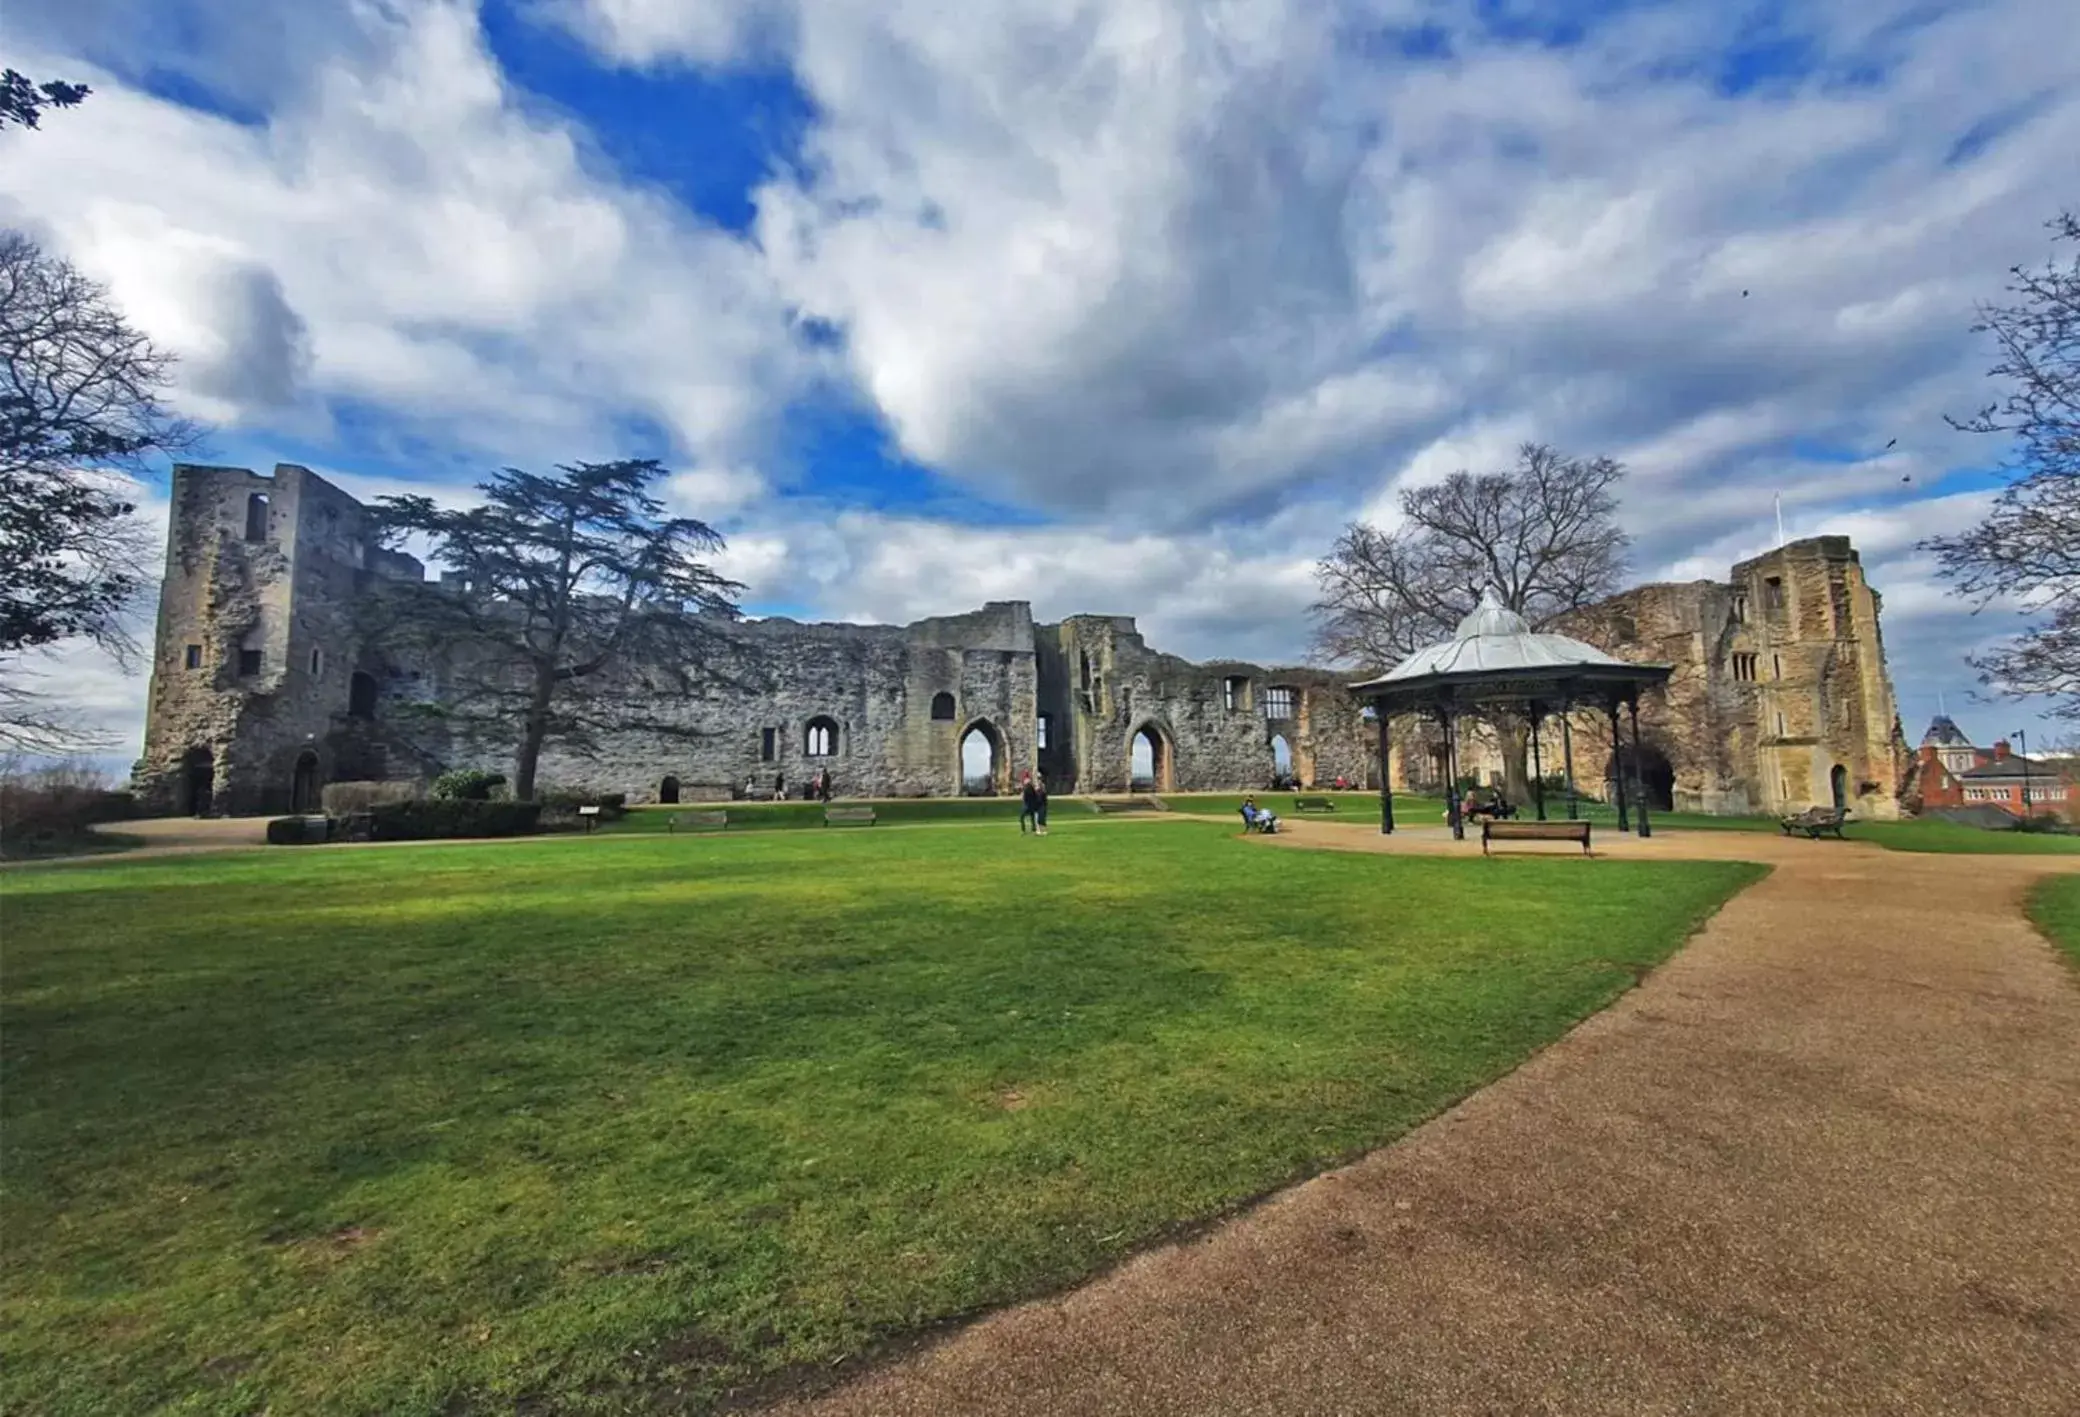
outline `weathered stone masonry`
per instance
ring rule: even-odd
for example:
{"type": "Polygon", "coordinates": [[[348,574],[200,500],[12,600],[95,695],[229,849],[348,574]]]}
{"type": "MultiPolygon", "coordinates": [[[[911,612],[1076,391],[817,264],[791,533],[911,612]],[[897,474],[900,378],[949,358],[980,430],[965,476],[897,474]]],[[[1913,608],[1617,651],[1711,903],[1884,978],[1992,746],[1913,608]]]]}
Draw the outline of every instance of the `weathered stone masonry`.
{"type": "MultiPolygon", "coordinates": [[[[1837,802],[1866,820],[1895,818],[1908,761],[1887,668],[1880,622],[1881,598],[1864,577],[1859,557],[1846,537],[1802,539],[1732,567],[1728,580],[1646,585],[1619,594],[1573,616],[1560,628],[1623,659],[1674,664],[1668,686],[1641,699],[1641,774],[1653,806],[1715,814],[1777,813],[1837,802]]],[[[1570,719],[1577,782],[1603,796],[1615,761],[1607,719],[1580,712],[1570,719]]],[[[1396,729],[1395,778],[1418,788],[1438,785],[1442,775],[1434,730],[1412,720],[1396,729]]],[[[1465,770],[1494,781],[1503,767],[1493,738],[1475,729],[1461,758],[1465,770]]],[[[1545,769],[1558,772],[1563,748],[1557,720],[1541,736],[1545,769]]]]}
{"type": "MultiPolygon", "coordinates": [[[[799,794],[821,768],[844,796],[948,796],[963,791],[961,741],[974,730],[991,742],[994,790],[1011,791],[1022,768],[1040,767],[1054,792],[1266,788],[1273,774],[1273,738],[1283,738],[1300,781],[1377,783],[1374,736],[1338,677],[1320,670],[1190,662],[1149,649],[1128,617],[1075,616],[1057,625],[1036,625],[1026,602],[1006,602],[900,627],[757,620],[734,630],[757,670],[736,677],[756,688],[713,684],[677,705],[675,725],[691,734],[617,734],[584,759],[546,751],[542,782],[627,792],[634,801],[721,796],[747,785],[799,794]],[[1135,738],[1151,744],[1149,781],[1132,782],[1135,738]]],[[[284,463],[269,477],[234,468],[177,466],[145,745],[134,779],[142,799],[156,810],[246,815],[311,807],[325,781],[373,778],[422,779],[446,766],[511,766],[403,732],[390,716],[401,697],[439,697],[443,667],[362,641],[355,603],[376,577],[424,578],[417,560],[370,547],[361,504],[306,469],[284,463]]]]}

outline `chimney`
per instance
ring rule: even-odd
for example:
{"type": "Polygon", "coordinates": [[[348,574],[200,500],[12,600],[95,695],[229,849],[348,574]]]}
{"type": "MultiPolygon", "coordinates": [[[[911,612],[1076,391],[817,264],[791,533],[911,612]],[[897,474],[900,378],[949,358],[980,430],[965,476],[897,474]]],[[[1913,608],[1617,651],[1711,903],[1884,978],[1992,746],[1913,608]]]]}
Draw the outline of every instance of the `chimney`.
{"type": "Polygon", "coordinates": [[[2003,761],[2011,757],[2011,750],[2010,743],[2004,738],[1996,740],[1993,747],[1995,761],[2003,761]]]}

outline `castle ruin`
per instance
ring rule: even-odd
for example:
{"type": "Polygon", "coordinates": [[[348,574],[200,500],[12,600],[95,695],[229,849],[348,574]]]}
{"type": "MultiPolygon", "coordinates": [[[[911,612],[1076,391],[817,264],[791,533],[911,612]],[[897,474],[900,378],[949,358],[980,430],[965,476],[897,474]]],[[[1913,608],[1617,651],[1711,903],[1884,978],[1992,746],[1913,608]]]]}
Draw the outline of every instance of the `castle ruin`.
{"type": "MultiPolygon", "coordinates": [[[[1054,792],[1111,793],[1267,787],[1282,759],[1293,778],[1375,785],[1376,746],[1341,676],[1319,669],[1190,662],[1149,648],[1130,617],[1083,615],[1037,625],[1026,602],[995,602],[971,613],[891,626],[753,619],[729,627],[735,650],[759,672],[719,676],[675,706],[674,733],[614,733],[582,759],[548,746],[539,769],[543,784],[627,793],[631,802],[726,797],[748,785],[801,792],[818,772],[829,771],[838,794],[855,797],[935,796],[977,790],[963,771],[963,743],[976,734],[989,746],[985,791],[1011,792],[1022,770],[1039,769],[1054,792]]],[[[356,599],[382,577],[424,578],[417,559],[372,545],[362,504],[305,468],[283,463],[269,477],[230,467],[176,466],[144,751],[134,777],[140,800],[156,811],[235,815],[313,810],[327,781],[426,778],[450,766],[511,767],[430,738],[396,710],[414,700],[440,701],[443,664],[369,642],[354,613],[356,599]]]]}
{"type": "MultiPolygon", "coordinates": [[[[729,627],[739,652],[758,661],[760,674],[718,677],[674,706],[672,733],[614,733],[581,758],[548,745],[539,770],[544,785],[625,792],[632,802],[717,798],[781,783],[797,794],[822,770],[845,797],[905,797],[1012,791],[1022,770],[1040,770],[1055,793],[1266,789],[1280,773],[1304,784],[1379,784],[1377,733],[1339,672],[1228,661],[1194,663],[1149,648],[1130,617],[1080,615],[1043,625],[1015,600],[900,627],[752,619],[729,627]],[[989,747],[983,783],[969,781],[962,749],[976,735],[989,747]]],[[[422,780],[453,766],[510,770],[501,757],[429,738],[404,708],[441,701],[443,664],[374,642],[355,610],[380,578],[425,578],[418,560],[374,545],[363,505],[306,468],[282,463],[273,472],[177,464],[144,746],[133,785],[149,811],[229,815],[314,811],[328,781],[422,780]]],[[[1879,603],[1845,537],[1800,540],[1734,568],[1730,581],[1640,586],[1589,609],[1564,628],[1620,657],[1677,665],[1666,691],[1643,699],[1641,778],[1656,805],[1714,813],[1790,810],[1840,800],[1864,817],[1894,817],[1905,758],[1878,628],[1879,603]]],[[[1424,724],[1397,723],[1390,774],[1402,789],[1441,789],[1441,757],[1424,724]]],[[[1594,795],[1617,762],[1590,715],[1571,720],[1577,780],[1594,795]]],[[[1500,776],[1500,758],[1474,744],[1464,763],[1482,776],[1500,776]]],[[[1557,724],[1543,760],[1561,762],[1557,724]]]]}

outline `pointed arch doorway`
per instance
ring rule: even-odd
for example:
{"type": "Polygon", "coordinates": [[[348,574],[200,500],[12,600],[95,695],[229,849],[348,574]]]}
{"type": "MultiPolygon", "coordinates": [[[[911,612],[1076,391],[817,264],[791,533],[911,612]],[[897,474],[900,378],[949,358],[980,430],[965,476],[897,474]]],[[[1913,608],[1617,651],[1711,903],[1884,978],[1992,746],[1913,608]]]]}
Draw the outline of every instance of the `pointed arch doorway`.
{"type": "Polygon", "coordinates": [[[1160,793],[1174,790],[1174,755],[1168,734],[1153,721],[1144,723],[1136,729],[1129,742],[1129,791],[1160,793]]]}

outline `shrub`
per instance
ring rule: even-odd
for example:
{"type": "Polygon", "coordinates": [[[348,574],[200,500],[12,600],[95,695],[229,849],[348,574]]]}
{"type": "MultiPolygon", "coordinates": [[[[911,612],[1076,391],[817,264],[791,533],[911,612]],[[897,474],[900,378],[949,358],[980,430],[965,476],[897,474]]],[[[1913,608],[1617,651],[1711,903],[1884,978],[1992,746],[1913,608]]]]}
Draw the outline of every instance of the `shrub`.
{"type": "Polygon", "coordinates": [[[329,820],[316,817],[290,816],[269,820],[266,829],[266,841],[271,845],[299,845],[323,843],[330,835],[329,820]],[[321,828],[316,826],[320,822],[327,823],[321,828]]]}
{"type": "Polygon", "coordinates": [[[537,830],[542,811],[542,804],[529,802],[425,799],[380,804],[372,808],[372,837],[377,840],[405,840],[484,837],[504,837],[531,834],[537,830]]]}
{"type": "Polygon", "coordinates": [[[432,784],[431,795],[438,799],[477,801],[491,800],[495,792],[506,785],[507,779],[504,774],[476,768],[458,768],[441,774],[432,784]]]}
{"type": "Polygon", "coordinates": [[[342,818],[354,813],[370,811],[380,805],[411,801],[419,797],[419,785],[413,782],[391,781],[347,781],[330,783],[323,788],[320,799],[327,817],[342,818]]]}
{"type": "Polygon", "coordinates": [[[135,800],[129,792],[112,790],[102,774],[82,764],[58,764],[39,768],[0,770],[0,849],[14,855],[14,848],[44,852],[61,849],[66,843],[87,840],[91,825],[129,819],[135,815],[135,800]]]}

